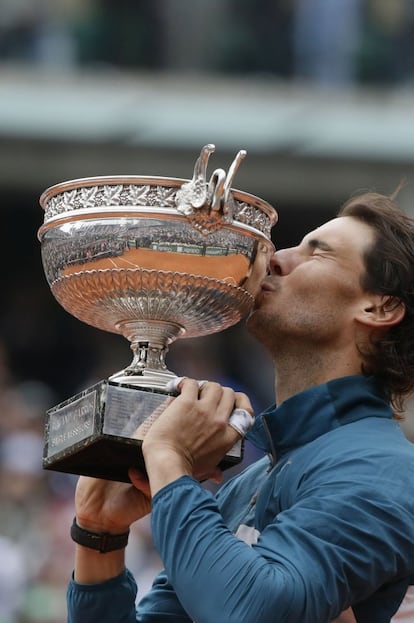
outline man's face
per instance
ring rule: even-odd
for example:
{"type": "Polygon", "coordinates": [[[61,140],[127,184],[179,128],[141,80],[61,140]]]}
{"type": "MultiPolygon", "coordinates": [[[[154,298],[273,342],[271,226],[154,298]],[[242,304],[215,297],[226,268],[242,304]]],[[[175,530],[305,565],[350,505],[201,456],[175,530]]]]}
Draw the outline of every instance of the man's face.
{"type": "Polygon", "coordinates": [[[270,261],[270,273],[264,280],[256,302],[255,308],[248,321],[248,329],[273,352],[287,340],[298,338],[304,343],[322,344],[329,341],[340,346],[342,340],[352,337],[356,313],[365,303],[365,294],[361,287],[361,277],[365,271],[363,259],[364,252],[374,241],[374,232],[369,226],[352,217],[340,217],[329,221],[306,236],[298,246],[277,251],[270,261]]]}

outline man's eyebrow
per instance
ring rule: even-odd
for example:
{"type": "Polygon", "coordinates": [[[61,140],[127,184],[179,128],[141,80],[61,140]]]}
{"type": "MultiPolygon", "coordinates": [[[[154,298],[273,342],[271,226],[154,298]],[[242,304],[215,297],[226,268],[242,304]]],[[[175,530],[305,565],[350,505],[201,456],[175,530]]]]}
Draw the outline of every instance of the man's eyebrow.
{"type": "Polygon", "coordinates": [[[318,249],[331,252],[333,249],[329,244],[322,240],[315,238],[311,238],[306,241],[308,246],[313,249],[318,249]]]}

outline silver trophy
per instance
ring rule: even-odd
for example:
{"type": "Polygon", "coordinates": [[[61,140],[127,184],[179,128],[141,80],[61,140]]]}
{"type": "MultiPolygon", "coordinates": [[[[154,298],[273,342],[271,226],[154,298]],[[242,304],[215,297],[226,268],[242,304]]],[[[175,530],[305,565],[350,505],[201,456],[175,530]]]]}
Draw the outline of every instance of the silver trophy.
{"type": "MultiPolygon", "coordinates": [[[[251,310],[259,282],[266,269],[266,257],[274,250],[269,234],[278,214],[270,204],[254,196],[231,188],[234,176],[246,152],[240,150],[227,172],[217,168],[207,181],[207,165],[215,146],[206,145],[196,162],[192,179],[132,176],[92,177],[63,182],[47,189],[39,200],[45,212],[44,223],[38,231],[45,274],[53,295],[65,310],[80,320],[101,330],[122,334],[130,343],[134,358],[128,367],[52,408],[47,412],[43,464],[46,469],[129,482],[128,470],[132,465],[145,470],[141,447],[146,431],[177,394],[168,390],[167,383],[176,376],[167,368],[165,361],[169,345],[178,338],[188,338],[218,332],[235,324],[251,310]]],[[[242,460],[243,445],[241,441],[233,447],[220,465],[224,469],[242,460]]]]}

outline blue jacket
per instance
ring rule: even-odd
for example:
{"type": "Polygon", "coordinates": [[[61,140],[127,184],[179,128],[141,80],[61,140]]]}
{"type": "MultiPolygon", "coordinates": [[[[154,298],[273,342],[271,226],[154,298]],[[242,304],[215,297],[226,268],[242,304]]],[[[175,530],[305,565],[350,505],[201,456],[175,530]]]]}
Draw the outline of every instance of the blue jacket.
{"type": "Polygon", "coordinates": [[[136,585],[128,571],[113,579],[98,585],[80,585],[71,581],[68,592],[69,623],[273,623],[328,623],[351,605],[358,623],[388,623],[404,595],[414,572],[414,445],[405,439],[380,388],[374,380],[359,375],[334,380],[296,395],[258,418],[251,434],[252,440],[270,453],[223,486],[215,497],[191,477],[183,477],[165,487],[154,496],[152,518],[153,541],[166,567],[135,611],[136,585]],[[234,535],[247,536],[250,545],[234,535]]]}

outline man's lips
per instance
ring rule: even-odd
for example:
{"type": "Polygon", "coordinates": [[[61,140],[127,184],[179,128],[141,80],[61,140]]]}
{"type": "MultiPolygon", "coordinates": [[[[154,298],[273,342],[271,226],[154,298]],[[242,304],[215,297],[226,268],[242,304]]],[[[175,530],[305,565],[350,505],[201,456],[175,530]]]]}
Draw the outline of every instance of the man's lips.
{"type": "Polygon", "coordinates": [[[276,288],[275,288],[273,284],[269,283],[269,281],[265,280],[264,280],[261,285],[261,291],[271,291],[269,292],[275,291],[276,288]]]}
{"type": "Polygon", "coordinates": [[[275,285],[276,284],[269,283],[268,281],[264,281],[260,286],[260,288],[255,298],[255,303],[254,308],[257,309],[265,299],[266,295],[276,291],[277,289],[275,285]]]}

